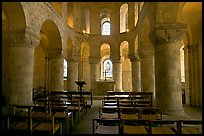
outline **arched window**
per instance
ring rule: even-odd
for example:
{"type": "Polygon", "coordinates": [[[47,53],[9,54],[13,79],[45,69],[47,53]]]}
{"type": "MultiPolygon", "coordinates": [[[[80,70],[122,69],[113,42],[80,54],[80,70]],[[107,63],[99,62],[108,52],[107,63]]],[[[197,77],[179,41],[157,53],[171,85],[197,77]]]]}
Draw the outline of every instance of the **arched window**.
{"type": "Polygon", "coordinates": [[[110,59],[106,59],[106,61],[105,59],[103,63],[103,67],[104,79],[105,77],[108,78],[112,78],[112,63],[110,59]]]}
{"type": "Polygon", "coordinates": [[[123,4],[120,9],[120,33],[127,32],[128,30],[128,4],[123,4]]]}
{"type": "Polygon", "coordinates": [[[181,72],[181,82],[185,82],[185,71],[184,58],[184,44],[180,49],[180,58],[181,72]]]}
{"type": "Polygon", "coordinates": [[[64,78],[67,78],[67,62],[64,58],[64,78]]]}
{"type": "Polygon", "coordinates": [[[102,28],[102,35],[110,35],[110,22],[109,21],[105,21],[104,23],[103,21],[102,28]]]}

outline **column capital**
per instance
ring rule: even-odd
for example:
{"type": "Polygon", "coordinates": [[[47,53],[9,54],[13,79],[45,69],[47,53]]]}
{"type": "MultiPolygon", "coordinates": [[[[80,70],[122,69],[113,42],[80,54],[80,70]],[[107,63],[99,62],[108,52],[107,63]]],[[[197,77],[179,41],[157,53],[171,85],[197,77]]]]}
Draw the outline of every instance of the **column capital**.
{"type": "Polygon", "coordinates": [[[139,62],[140,60],[139,56],[137,55],[129,55],[130,61],[133,62],[139,62]]]}
{"type": "Polygon", "coordinates": [[[92,64],[99,63],[100,59],[100,57],[95,57],[89,56],[89,64],[92,64]]]}
{"type": "Polygon", "coordinates": [[[154,56],[154,50],[152,49],[139,49],[138,52],[138,54],[141,59],[145,58],[149,58],[154,56]]]}
{"type": "Polygon", "coordinates": [[[22,30],[16,30],[14,31],[8,31],[7,36],[8,38],[9,36],[9,45],[12,47],[23,47],[34,48],[39,45],[40,41],[40,37],[33,32],[31,31],[26,31],[26,32],[22,30]]]}
{"type": "Polygon", "coordinates": [[[48,57],[51,59],[59,58],[63,58],[62,51],[61,49],[51,48],[53,49],[47,49],[48,57]]]}
{"type": "Polygon", "coordinates": [[[172,43],[176,42],[181,39],[186,32],[187,26],[187,24],[177,23],[173,24],[157,24],[155,30],[152,34],[153,34],[153,37],[151,37],[154,43],[160,43],[158,44],[165,43],[172,43]]]}

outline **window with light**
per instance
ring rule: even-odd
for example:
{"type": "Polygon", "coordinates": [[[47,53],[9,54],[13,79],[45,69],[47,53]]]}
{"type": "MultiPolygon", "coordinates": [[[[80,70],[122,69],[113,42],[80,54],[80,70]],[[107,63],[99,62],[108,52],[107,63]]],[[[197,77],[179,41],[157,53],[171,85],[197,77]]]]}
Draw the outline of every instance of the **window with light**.
{"type": "Polygon", "coordinates": [[[107,21],[103,23],[102,26],[102,35],[110,35],[110,23],[111,22],[107,21]]]}
{"type": "Polygon", "coordinates": [[[103,69],[104,77],[106,77],[111,78],[112,76],[112,63],[110,59],[106,59],[105,61],[104,59],[103,65],[103,69]]]}
{"type": "Polygon", "coordinates": [[[67,62],[64,58],[64,78],[67,78],[67,62]]]}

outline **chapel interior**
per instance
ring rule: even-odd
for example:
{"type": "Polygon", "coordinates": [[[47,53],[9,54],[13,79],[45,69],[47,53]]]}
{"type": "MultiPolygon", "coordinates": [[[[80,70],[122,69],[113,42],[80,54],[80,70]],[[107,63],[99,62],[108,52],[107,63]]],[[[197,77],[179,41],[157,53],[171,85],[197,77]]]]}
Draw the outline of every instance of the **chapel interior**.
{"type": "Polygon", "coordinates": [[[85,134],[161,134],[193,134],[202,133],[202,2],[2,2],[2,95],[1,99],[2,107],[2,128],[4,133],[41,133],[74,134],[78,133],[85,134]],[[157,115],[144,119],[143,113],[148,108],[148,115],[157,115]],[[122,118],[126,114],[135,116],[130,118],[122,118]]]}

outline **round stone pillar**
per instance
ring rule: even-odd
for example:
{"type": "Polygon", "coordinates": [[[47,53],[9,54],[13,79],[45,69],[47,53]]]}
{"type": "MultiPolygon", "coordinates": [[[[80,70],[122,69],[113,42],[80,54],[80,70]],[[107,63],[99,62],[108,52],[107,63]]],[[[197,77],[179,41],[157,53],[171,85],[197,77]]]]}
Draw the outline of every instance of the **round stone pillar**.
{"type": "Polygon", "coordinates": [[[78,90],[77,86],[75,82],[76,81],[78,80],[78,62],[74,61],[68,61],[67,64],[67,90],[70,91],[76,91],[78,90]]]}
{"type": "Polygon", "coordinates": [[[157,26],[156,34],[155,57],[155,72],[156,78],[155,76],[156,84],[156,95],[157,105],[162,108],[163,113],[166,114],[173,114],[178,116],[181,115],[185,115],[184,112],[182,105],[182,98],[181,81],[181,77],[180,56],[180,48],[181,48],[180,44],[178,44],[179,39],[181,38],[185,31],[186,25],[176,24],[172,24],[170,25],[165,25],[157,26]]]}
{"type": "Polygon", "coordinates": [[[38,45],[39,43],[39,37],[33,34],[31,37],[31,35],[23,34],[12,34],[10,41],[9,54],[9,85],[8,92],[9,90],[9,95],[7,98],[7,102],[12,105],[14,104],[21,105],[32,105],[33,103],[32,96],[33,98],[33,79],[34,51],[34,47],[38,45]]]}
{"type": "Polygon", "coordinates": [[[132,92],[141,92],[141,75],[140,62],[139,57],[133,56],[135,57],[131,57],[130,59],[132,63],[132,92]]]}
{"type": "Polygon", "coordinates": [[[63,91],[64,89],[64,83],[63,78],[64,80],[63,74],[64,66],[63,68],[64,60],[64,59],[62,55],[60,53],[59,55],[51,57],[49,57],[49,74],[50,72],[49,77],[50,75],[49,80],[49,87],[50,85],[49,91],[63,91]]]}
{"type": "Polygon", "coordinates": [[[92,93],[93,91],[93,94],[97,93],[95,89],[95,83],[98,79],[98,77],[99,73],[98,75],[99,63],[98,65],[100,58],[96,57],[89,57],[90,71],[90,84],[91,82],[90,89],[92,93]]]}
{"type": "Polygon", "coordinates": [[[116,83],[115,86],[115,91],[122,91],[122,65],[120,60],[116,61],[113,61],[113,78],[116,83]]]}
{"type": "Polygon", "coordinates": [[[141,67],[141,78],[142,82],[141,89],[142,87],[141,91],[144,92],[152,92],[153,94],[153,101],[155,101],[155,72],[154,68],[155,70],[154,63],[154,50],[152,49],[146,49],[142,50],[142,49],[138,51],[140,59],[141,67]]]}

